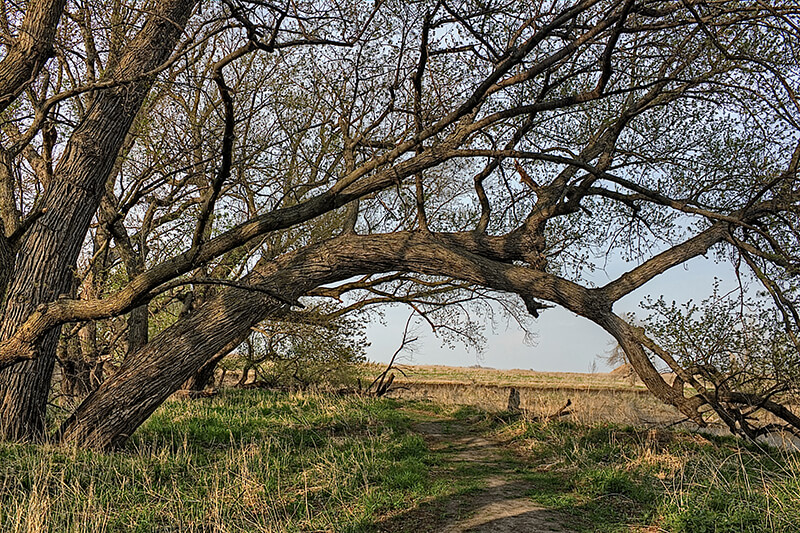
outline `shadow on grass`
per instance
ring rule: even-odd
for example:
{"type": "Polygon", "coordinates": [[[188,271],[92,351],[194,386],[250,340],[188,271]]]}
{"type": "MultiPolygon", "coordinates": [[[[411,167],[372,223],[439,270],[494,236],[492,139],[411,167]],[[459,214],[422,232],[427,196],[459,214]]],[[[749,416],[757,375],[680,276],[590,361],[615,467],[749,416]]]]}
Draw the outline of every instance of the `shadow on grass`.
{"type": "Polygon", "coordinates": [[[441,471],[432,473],[433,477],[447,480],[450,490],[413,508],[383,516],[367,527],[366,531],[395,532],[441,532],[445,533],[478,532],[534,532],[538,531],[569,532],[563,525],[566,519],[558,513],[538,506],[526,495],[536,488],[518,473],[519,463],[511,459],[500,444],[482,436],[480,429],[455,419],[442,420],[418,422],[413,428],[424,436],[431,450],[441,458],[444,466],[441,471]]]}
{"type": "Polygon", "coordinates": [[[497,487],[482,488],[474,487],[460,489],[425,502],[417,507],[388,515],[365,527],[363,531],[390,533],[408,532],[421,533],[437,532],[446,533],[512,532],[516,533],[553,532],[563,533],[584,530],[592,530],[589,523],[581,520],[582,506],[575,507],[574,513],[569,516],[550,509],[538,508],[525,496],[536,488],[524,480],[514,480],[497,487]]]}

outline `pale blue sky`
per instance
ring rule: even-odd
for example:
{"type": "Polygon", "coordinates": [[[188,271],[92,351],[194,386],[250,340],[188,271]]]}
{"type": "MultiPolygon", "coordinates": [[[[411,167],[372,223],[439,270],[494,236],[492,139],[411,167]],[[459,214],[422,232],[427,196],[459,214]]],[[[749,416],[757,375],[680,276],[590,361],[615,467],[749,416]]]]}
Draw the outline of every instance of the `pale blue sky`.
{"type": "MultiPolygon", "coordinates": [[[[414,330],[420,338],[412,355],[404,358],[403,363],[461,366],[479,365],[503,369],[517,368],[547,371],[590,372],[594,361],[597,371],[607,371],[609,367],[599,358],[613,347],[613,338],[593,323],[561,308],[554,308],[543,311],[533,328],[537,335],[535,346],[525,345],[523,332],[513,323],[506,329],[501,325],[494,334],[487,330],[486,348],[480,356],[459,346],[451,350],[432,334],[430,328],[423,323],[414,330]]],[[[710,295],[715,277],[722,280],[721,290],[732,289],[737,284],[731,265],[727,263],[716,263],[711,259],[698,257],[684,265],[674,268],[618,302],[613,309],[619,314],[634,312],[640,317],[645,315],[639,304],[647,294],[657,298],[663,294],[667,301],[685,302],[690,299],[698,301],[710,295]]],[[[371,344],[367,351],[368,359],[386,363],[400,344],[409,309],[405,307],[396,307],[386,310],[386,326],[373,322],[368,328],[368,338],[371,344]]],[[[607,269],[608,273],[596,272],[594,279],[599,286],[608,281],[609,277],[633,266],[617,262],[616,272],[613,264],[607,269]]]]}

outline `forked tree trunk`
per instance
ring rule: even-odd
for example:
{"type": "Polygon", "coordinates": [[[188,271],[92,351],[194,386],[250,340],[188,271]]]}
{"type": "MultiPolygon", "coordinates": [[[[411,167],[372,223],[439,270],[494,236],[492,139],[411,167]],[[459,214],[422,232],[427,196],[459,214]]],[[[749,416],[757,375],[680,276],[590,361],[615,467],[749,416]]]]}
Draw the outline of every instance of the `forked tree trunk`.
{"type": "MultiPolygon", "coordinates": [[[[73,133],[55,170],[53,181],[45,192],[42,204],[44,213],[25,235],[17,252],[13,272],[10,276],[3,319],[0,329],[0,340],[6,340],[38,305],[54,300],[68,291],[73,269],[84,239],[105,189],[105,183],[128,131],[154,79],[148,78],[98,92],[86,116],[73,133]]],[[[37,359],[17,364],[0,372],[0,439],[27,440],[40,437],[44,430],[46,402],[55,360],[55,352],[60,328],[54,328],[36,345],[37,359]]],[[[153,14],[140,32],[132,41],[111,76],[115,79],[128,79],[150,71],[166,60],[176,44],[195,5],[195,0],[170,0],[155,4],[153,14]]]]}

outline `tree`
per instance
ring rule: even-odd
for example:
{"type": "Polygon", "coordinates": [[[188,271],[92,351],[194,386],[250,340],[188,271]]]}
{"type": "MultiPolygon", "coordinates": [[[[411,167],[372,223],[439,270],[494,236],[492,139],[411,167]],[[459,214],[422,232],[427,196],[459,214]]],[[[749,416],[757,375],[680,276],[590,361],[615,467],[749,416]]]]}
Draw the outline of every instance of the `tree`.
{"type": "MultiPolygon", "coordinates": [[[[88,2],[64,7],[52,61],[34,61],[31,76],[5,93],[16,96],[3,113],[3,197],[5,298],[0,341],[0,426],[6,439],[40,436],[60,326],[69,323],[99,323],[127,315],[129,347],[116,372],[85,398],[57,433],[61,441],[99,448],[119,445],[173,392],[203,366],[242,342],[258,322],[303,312],[313,298],[336,298],[347,292],[402,287],[385,293],[397,299],[418,291],[430,307],[462,298],[465,290],[481,287],[516,298],[534,316],[553,303],[587,318],[613,335],[650,391],[697,423],[706,424],[706,408],[737,420],[730,429],[750,435],[800,422],[785,405],[793,387],[768,397],[736,389],[722,405],[703,375],[612,311],[615,302],[666,271],[710,251],[752,273],[772,297],[792,357],[797,358],[795,296],[800,110],[793,85],[798,77],[798,9],[794,2],[611,0],[531,2],[384,2],[363,6],[345,1],[272,3],[227,0],[219,5],[191,1],[157,0],[144,11],[118,1],[111,10],[88,2]],[[582,281],[596,257],[612,254],[638,265],[601,288],[582,281]],[[141,335],[145,305],[172,306],[184,302],[169,326],[151,336],[141,335]],[[99,273],[124,274],[121,286],[101,285],[74,298],[71,289],[75,274],[84,279],[99,264],[99,273]],[[754,406],[771,412],[782,423],[763,425],[747,416],[754,406]],[[650,358],[661,360],[680,377],[674,384],[665,383],[650,358]]],[[[47,4],[31,1],[7,19],[5,35],[21,35],[17,27],[47,4]]],[[[39,31],[55,31],[51,19],[39,31]]]]}
{"type": "MultiPolygon", "coordinates": [[[[13,256],[5,270],[5,305],[0,338],[8,339],[21,331],[24,322],[37,307],[67,294],[78,255],[123,141],[153,82],[154,74],[172,53],[194,7],[191,2],[165,2],[156,5],[148,19],[126,47],[108,58],[103,78],[95,84],[104,89],[93,92],[89,106],[74,128],[51,173],[48,163],[54,157],[51,134],[44,134],[44,122],[51,114],[54,103],[46,99],[52,83],[48,79],[42,80],[41,87],[33,86],[24,75],[14,78],[18,84],[5,90],[5,94],[19,94],[27,88],[32,92],[33,118],[25,108],[19,112],[31,119],[27,131],[14,131],[22,119],[10,117],[3,122],[15,143],[3,148],[7,171],[4,182],[5,197],[11,200],[2,207],[8,241],[4,245],[13,256]],[[19,167],[12,160],[28,148],[36,152],[29,138],[41,131],[43,153],[28,153],[35,171],[41,194],[36,195],[34,210],[23,219],[16,201],[28,191],[13,189],[19,167]]],[[[0,408],[0,426],[3,435],[10,438],[27,437],[41,433],[59,329],[51,326],[46,334],[38,335],[28,354],[30,360],[5,369],[0,377],[3,399],[0,408]]],[[[34,2],[28,4],[23,20],[31,20],[31,30],[24,22],[3,61],[14,58],[13,48],[29,36],[55,34],[55,23],[65,2],[34,2]],[[47,11],[51,16],[41,17],[40,11],[47,11]]],[[[26,73],[41,68],[47,50],[39,54],[22,54],[19,63],[34,63],[34,68],[18,68],[26,73]]],[[[14,30],[7,26],[5,33],[9,36],[14,30]]]]}
{"type": "Polygon", "coordinates": [[[304,390],[312,386],[354,386],[357,379],[355,372],[358,364],[365,362],[363,332],[359,327],[357,316],[329,317],[320,309],[301,317],[289,317],[285,322],[267,322],[253,328],[253,332],[244,343],[244,354],[240,351],[238,359],[243,363],[243,371],[239,384],[246,385],[250,369],[254,371],[254,381],[274,387],[281,387],[304,390]]]}

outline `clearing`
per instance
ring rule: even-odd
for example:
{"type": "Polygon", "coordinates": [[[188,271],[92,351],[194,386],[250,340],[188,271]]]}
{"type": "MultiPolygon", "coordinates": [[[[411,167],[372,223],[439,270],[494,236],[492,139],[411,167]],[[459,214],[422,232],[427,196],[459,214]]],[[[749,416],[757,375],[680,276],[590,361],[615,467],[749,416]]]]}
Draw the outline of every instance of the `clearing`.
{"type": "Polygon", "coordinates": [[[674,532],[800,532],[800,460],[797,455],[771,448],[757,449],[735,439],[598,421],[584,422],[571,416],[540,423],[522,415],[428,401],[256,390],[223,389],[217,397],[172,400],[163,405],[120,452],[102,453],[42,445],[0,444],[0,531],[7,532],[260,532],[424,533],[431,532],[598,532],[665,531],[674,532]]]}

